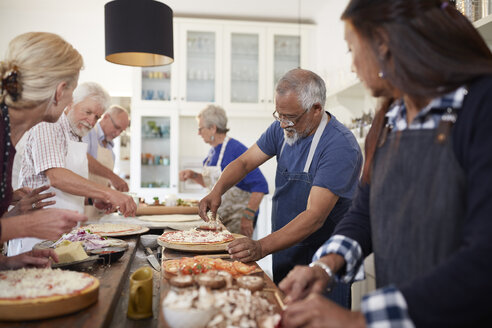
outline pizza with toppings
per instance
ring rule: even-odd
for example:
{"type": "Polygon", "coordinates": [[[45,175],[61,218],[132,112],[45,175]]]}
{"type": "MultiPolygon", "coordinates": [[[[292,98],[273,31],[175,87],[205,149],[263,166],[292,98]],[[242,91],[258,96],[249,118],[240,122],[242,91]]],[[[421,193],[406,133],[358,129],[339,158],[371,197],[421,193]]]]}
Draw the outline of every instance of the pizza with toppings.
{"type": "Polygon", "coordinates": [[[114,236],[129,235],[143,233],[149,230],[149,228],[143,227],[139,225],[118,223],[98,223],[94,224],[90,224],[83,227],[86,230],[88,230],[92,233],[97,234],[103,236],[114,236]]]}
{"type": "Polygon", "coordinates": [[[172,244],[189,245],[198,245],[221,244],[231,241],[235,239],[233,235],[227,230],[215,231],[206,230],[190,229],[192,230],[174,231],[164,232],[159,238],[161,241],[172,244]]]}
{"type": "Polygon", "coordinates": [[[47,268],[42,269],[34,268],[24,269],[6,271],[0,271],[0,318],[7,320],[28,320],[46,318],[74,312],[86,307],[98,300],[99,280],[91,275],[84,273],[47,268]]]}

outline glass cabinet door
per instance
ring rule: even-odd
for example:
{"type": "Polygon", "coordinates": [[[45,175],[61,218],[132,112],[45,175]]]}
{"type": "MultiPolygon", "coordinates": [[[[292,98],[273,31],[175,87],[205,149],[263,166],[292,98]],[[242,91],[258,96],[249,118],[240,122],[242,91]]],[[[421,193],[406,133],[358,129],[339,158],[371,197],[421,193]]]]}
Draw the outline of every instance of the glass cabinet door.
{"type": "Polygon", "coordinates": [[[292,69],[300,67],[300,41],[301,41],[299,36],[275,35],[274,38],[274,58],[273,73],[274,78],[273,85],[273,90],[275,90],[275,86],[279,79],[287,72],[292,69]]]}
{"type": "Polygon", "coordinates": [[[231,44],[230,91],[230,103],[259,103],[259,34],[231,33],[231,44]]]}
{"type": "Polygon", "coordinates": [[[216,55],[215,51],[216,47],[216,36],[214,32],[187,31],[187,44],[186,48],[187,54],[187,74],[186,101],[195,102],[215,102],[215,85],[216,55]]]}
{"type": "Polygon", "coordinates": [[[171,144],[170,140],[171,126],[171,117],[159,117],[143,116],[141,122],[141,175],[140,179],[142,188],[169,188],[170,184],[170,164],[171,144]]]}
{"type": "Polygon", "coordinates": [[[171,65],[165,65],[167,66],[151,67],[142,68],[142,81],[141,100],[153,100],[170,101],[171,97],[171,65]]]}

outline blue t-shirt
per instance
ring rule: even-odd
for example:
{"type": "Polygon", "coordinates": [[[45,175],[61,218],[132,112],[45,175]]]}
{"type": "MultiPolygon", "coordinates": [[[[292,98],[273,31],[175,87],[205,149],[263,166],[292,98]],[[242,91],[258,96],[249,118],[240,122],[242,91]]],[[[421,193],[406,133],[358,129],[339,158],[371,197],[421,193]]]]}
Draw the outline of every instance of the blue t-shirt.
{"type": "MultiPolygon", "coordinates": [[[[331,114],[331,118],[324,130],[315,153],[310,167],[309,172],[313,177],[313,186],[317,186],[328,189],[341,198],[345,198],[352,199],[357,185],[362,164],[362,155],[358,144],[353,134],[331,114]]],[[[314,134],[306,138],[302,138],[292,145],[285,144],[283,151],[279,159],[279,157],[284,141],[284,131],[280,126],[280,122],[274,122],[269,127],[262,135],[257,142],[258,147],[266,154],[270,156],[277,156],[277,160],[278,164],[286,168],[288,172],[302,172],[304,168],[314,134]]]]}
{"type": "MultiPolygon", "coordinates": [[[[268,195],[268,185],[266,180],[259,168],[257,168],[247,174],[245,178],[239,182],[236,186],[242,190],[249,192],[261,192],[268,195]]],[[[232,138],[230,138],[226,146],[221,163],[221,169],[224,170],[227,165],[244,153],[248,148],[240,142],[232,138]]],[[[211,166],[216,166],[222,146],[221,144],[215,147],[210,149],[209,154],[203,162],[204,165],[211,166]],[[208,158],[212,159],[207,163],[208,158]]]]}

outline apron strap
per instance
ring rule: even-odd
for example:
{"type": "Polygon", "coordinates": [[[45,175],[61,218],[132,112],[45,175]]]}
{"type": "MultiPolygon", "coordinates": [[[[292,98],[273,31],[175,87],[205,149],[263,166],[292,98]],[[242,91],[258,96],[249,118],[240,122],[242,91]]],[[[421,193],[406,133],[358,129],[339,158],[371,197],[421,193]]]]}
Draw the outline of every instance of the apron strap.
{"type": "Polygon", "coordinates": [[[308,173],[316,149],[323,132],[327,124],[328,120],[328,116],[326,112],[323,112],[323,115],[320,124],[319,124],[312,141],[310,149],[308,155],[304,170],[305,173],[308,173]]]}
{"type": "Polygon", "coordinates": [[[219,167],[220,167],[225,149],[230,138],[227,136],[226,136],[222,145],[218,160],[216,165],[219,167]]]}

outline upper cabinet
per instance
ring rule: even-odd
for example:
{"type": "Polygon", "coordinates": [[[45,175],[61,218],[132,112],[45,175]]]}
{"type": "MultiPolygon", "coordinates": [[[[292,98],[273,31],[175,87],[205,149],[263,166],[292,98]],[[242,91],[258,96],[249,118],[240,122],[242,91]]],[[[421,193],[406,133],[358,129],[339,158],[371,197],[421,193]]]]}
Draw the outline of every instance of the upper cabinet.
{"type": "Polygon", "coordinates": [[[313,25],[255,22],[174,18],[175,46],[175,62],[168,66],[135,69],[135,79],[134,100],[141,103],[158,102],[164,107],[177,109],[180,115],[195,115],[208,104],[213,103],[223,106],[230,116],[269,116],[274,109],[274,87],[279,78],[290,69],[298,67],[308,68],[315,63],[308,49],[312,46],[314,29],[313,25]]]}

